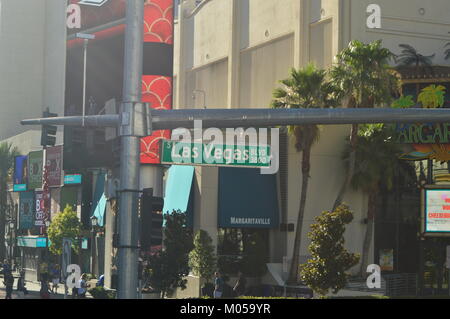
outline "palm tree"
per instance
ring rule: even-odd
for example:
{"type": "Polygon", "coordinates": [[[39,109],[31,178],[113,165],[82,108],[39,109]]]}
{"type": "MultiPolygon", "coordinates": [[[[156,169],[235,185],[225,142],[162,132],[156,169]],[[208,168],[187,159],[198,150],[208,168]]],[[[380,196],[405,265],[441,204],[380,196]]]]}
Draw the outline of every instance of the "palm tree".
{"type": "MultiPolygon", "coordinates": [[[[15,147],[13,148],[11,144],[5,142],[0,144],[0,237],[3,241],[5,237],[5,219],[7,207],[8,183],[11,179],[12,171],[14,163],[14,158],[18,155],[18,151],[15,147]]],[[[5,253],[5,247],[4,243],[0,243],[0,254],[4,259],[5,253]]]]}
{"type": "MultiPolygon", "coordinates": [[[[353,108],[370,108],[391,103],[393,94],[400,91],[398,74],[387,64],[394,55],[387,49],[382,47],[381,41],[376,41],[369,44],[365,44],[356,40],[351,42],[347,48],[337,55],[336,63],[332,68],[330,72],[331,76],[331,80],[339,89],[339,98],[346,102],[344,107],[353,108]]],[[[352,151],[349,154],[349,166],[346,177],[333,206],[333,211],[341,204],[346,191],[351,182],[354,173],[356,161],[356,157],[355,153],[357,145],[359,124],[353,124],[351,130],[350,139],[350,143],[352,151]]]]}
{"type": "Polygon", "coordinates": [[[446,49],[445,53],[444,53],[445,55],[445,59],[447,59],[445,60],[450,59],[450,42],[449,42],[444,46],[447,47],[449,48],[447,49],[446,49]]]}
{"type": "MultiPolygon", "coordinates": [[[[433,58],[435,57],[435,54],[427,56],[418,53],[416,49],[411,46],[407,44],[401,44],[398,46],[402,48],[401,54],[395,57],[397,62],[399,66],[415,66],[416,71],[417,73],[421,65],[425,67],[431,67],[433,58]]],[[[416,98],[419,94],[420,88],[420,84],[416,82],[416,98]]]]}
{"type": "Polygon", "coordinates": [[[396,56],[396,60],[399,65],[402,66],[409,66],[413,65],[418,69],[420,65],[427,66],[429,66],[428,67],[432,65],[432,60],[435,56],[435,54],[427,56],[418,53],[416,49],[411,46],[407,44],[400,44],[399,47],[403,48],[400,55],[396,56]]]}
{"type": "MultiPolygon", "coordinates": [[[[381,189],[391,190],[393,186],[395,175],[412,176],[415,172],[414,168],[407,162],[400,160],[398,156],[401,152],[398,144],[394,143],[393,135],[388,126],[382,125],[364,125],[358,132],[359,137],[356,149],[356,167],[351,182],[351,186],[355,189],[363,190],[368,196],[367,223],[361,258],[360,275],[364,274],[367,268],[369,252],[373,235],[375,217],[376,213],[376,206],[381,189]]],[[[348,168],[350,152],[353,150],[349,144],[343,156],[348,168]]]]}
{"type": "MultiPolygon", "coordinates": [[[[299,70],[292,69],[289,78],[281,81],[282,87],[274,90],[273,95],[272,107],[277,108],[297,109],[300,108],[321,108],[334,105],[333,94],[334,90],[331,84],[326,79],[326,71],[317,69],[311,64],[304,68],[299,70]]],[[[303,126],[288,126],[288,133],[295,138],[295,146],[297,151],[302,153],[302,162],[301,166],[302,174],[302,183],[293,253],[288,281],[290,283],[297,283],[298,275],[298,270],[301,236],[306,201],[310,168],[311,147],[319,140],[319,127],[316,125],[305,125],[303,126]]]]}

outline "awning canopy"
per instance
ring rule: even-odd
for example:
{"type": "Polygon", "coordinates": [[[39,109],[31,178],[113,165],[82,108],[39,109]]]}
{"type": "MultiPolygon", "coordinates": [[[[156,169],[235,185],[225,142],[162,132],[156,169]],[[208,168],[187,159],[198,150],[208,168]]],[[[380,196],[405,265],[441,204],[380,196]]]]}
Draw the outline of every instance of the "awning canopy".
{"type": "Polygon", "coordinates": [[[218,227],[223,228],[275,228],[279,226],[279,212],[276,175],[262,175],[259,169],[241,168],[219,168],[219,189],[218,212],[218,227]]]}
{"type": "Polygon", "coordinates": [[[20,247],[40,248],[44,248],[50,246],[51,242],[47,237],[33,236],[18,236],[17,239],[17,246],[20,247]]]}
{"type": "Polygon", "coordinates": [[[174,210],[177,211],[186,212],[188,221],[188,226],[192,226],[193,220],[193,208],[192,187],[194,172],[195,170],[193,166],[178,166],[174,165],[169,169],[165,192],[163,214],[171,214],[174,210]]]}

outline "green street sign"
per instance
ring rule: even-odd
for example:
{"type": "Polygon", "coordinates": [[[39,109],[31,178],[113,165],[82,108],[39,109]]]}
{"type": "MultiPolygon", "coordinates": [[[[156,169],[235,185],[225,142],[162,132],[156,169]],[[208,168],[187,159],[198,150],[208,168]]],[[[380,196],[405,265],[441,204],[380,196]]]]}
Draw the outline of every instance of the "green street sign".
{"type": "Polygon", "coordinates": [[[161,160],[162,164],[179,165],[206,166],[242,167],[255,168],[270,167],[271,163],[271,153],[270,146],[228,145],[194,143],[190,143],[164,140],[161,147],[161,160]]]}

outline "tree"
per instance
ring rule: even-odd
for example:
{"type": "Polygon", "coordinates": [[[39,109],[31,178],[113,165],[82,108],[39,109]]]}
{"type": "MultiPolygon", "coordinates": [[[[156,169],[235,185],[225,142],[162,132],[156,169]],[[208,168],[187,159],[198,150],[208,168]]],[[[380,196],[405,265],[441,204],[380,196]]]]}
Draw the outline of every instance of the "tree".
{"type": "MultiPolygon", "coordinates": [[[[400,146],[394,142],[393,132],[390,125],[381,125],[369,125],[361,126],[359,131],[358,142],[356,149],[356,165],[351,185],[355,189],[360,189],[368,195],[367,222],[362,252],[360,273],[361,277],[367,268],[369,252],[373,235],[376,206],[381,189],[391,190],[393,186],[395,176],[400,175],[406,176],[410,175],[412,167],[406,162],[399,159],[401,151],[400,146]]],[[[351,148],[349,144],[344,154],[344,161],[348,163],[351,148]]]]}
{"type": "Polygon", "coordinates": [[[344,248],[345,240],[343,236],[345,231],[345,225],[349,224],[353,219],[353,214],[346,205],[340,205],[334,212],[324,211],[320,216],[316,217],[316,223],[311,226],[311,231],[307,236],[312,240],[309,249],[311,255],[306,264],[302,265],[300,273],[301,278],[312,290],[321,295],[326,295],[331,290],[335,294],[346,285],[349,275],[346,271],[357,264],[360,257],[356,254],[350,253],[344,248]]]}
{"type": "Polygon", "coordinates": [[[8,182],[11,180],[12,172],[14,165],[14,158],[19,155],[17,148],[13,147],[11,143],[5,142],[0,144],[0,238],[2,238],[0,245],[0,255],[3,259],[5,256],[5,246],[4,242],[5,234],[6,216],[7,206],[8,186],[8,182]]]}
{"type": "Polygon", "coordinates": [[[192,231],[186,227],[186,214],[179,211],[174,211],[170,214],[165,215],[164,242],[164,249],[149,258],[149,265],[146,271],[149,277],[150,285],[155,289],[161,291],[163,299],[167,294],[170,294],[177,288],[185,289],[187,281],[185,278],[189,273],[189,252],[193,249],[192,231]]]}
{"type": "MultiPolygon", "coordinates": [[[[274,90],[273,95],[272,107],[277,108],[295,109],[304,108],[321,108],[335,105],[336,101],[333,94],[335,90],[329,81],[326,80],[326,72],[315,68],[311,63],[306,68],[298,70],[292,69],[289,78],[281,81],[282,87],[274,90]]],[[[305,210],[310,169],[310,159],[312,146],[319,140],[319,127],[316,125],[305,125],[301,126],[288,126],[289,134],[295,138],[295,145],[298,152],[302,152],[302,160],[301,164],[302,180],[299,208],[298,212],[293,254],[288,281],[290,283],[296,283],[298,278],[298,269],[301,239],[301,234],[305,210]]]]}
{"type": "Polygon", "coordinates": [[[63,239],[67,238],[72,240],[72,247],[77,254],[79,253],[80,245],[78,241],[81,235],[82,229],[82,225],[77,215],[77,212],[73,210],[71,206],[67,205],[63,212],[58,213],[54,218],[48,228],[48,237],[51,242],[51,244],[49,248],[52,253],[56,255],[62,255],[62,249],[63,239]]]}
{"type": "Polygon", "coordinates": [[[418,53],[416,49],[411,46],[407,44],[401,44],[398,46],[402,48],[401,54],[396,57],[396,59],[397,63],[401,66],[409,66],[414,65],[417,69],[420,65],[427,66],[431,66],[432,62],[432,60],[435,56],[435,54],[427,56],[418,53]]]}
{"type": "MultiPolygon", "coordinates": [[[[398,75],[389,65],[389,61],[394,55],[387,49],[382,47],[381,41],[376,41],[369,44],[365,44],[356,40],[350,43],[348,47],[338,54],[336,58],[337,62],[333,66],[330,72],[331,76],[331,80],[339,89],[338,95],[339,99],[345,101],[344,107],[353,108],[370,108],[391,103],[393,94],[400,92],[400,84],[398,75]]],[[[349,155],[349,168],[347,172],[346,177],[339,191],[332,210],[334,211],[342,202],[345,194],[351,182],[354,173],[356,162],[356,156],[355,154],[358,141],[358,124],[352,124],[350,139],[351,151],[349,155]]]]}
{"type": "MultiPolygon", "coordinates": [[[[435,57],[435,54],[428,56],[423,55],[418,53],[416,49],[411,46],[407,44],[402,44],[398,45],[403,49],[400,55],[396,56],[396,61],[399,66],[414,66],[417,73],[421,65],[427,68],[431,67],[433,58],[435,57]]],[[[420,84],[416,82],[416,98],[419,94],[420,88],[420,84]]]]}
{"type": "Polygon", "coordinates": [[[450,42],[449,42],[444,46],[449,48],[447,50],[446,48],[444,55],[445,53],[445,59],[447,59],[445,60],[450,59],[450,42]]]}
{"type": "Polygon", "coordinates": [[[194,275],[204,278],[208,283],[213,277],[214,273],[216,269],[217,259],[215,255],[214,248],[212,244],[212,239],[205,230],[199,230],[195,235],[193,244],[194,248],[189,254],[189,265],[191,268],[194,275]]]}

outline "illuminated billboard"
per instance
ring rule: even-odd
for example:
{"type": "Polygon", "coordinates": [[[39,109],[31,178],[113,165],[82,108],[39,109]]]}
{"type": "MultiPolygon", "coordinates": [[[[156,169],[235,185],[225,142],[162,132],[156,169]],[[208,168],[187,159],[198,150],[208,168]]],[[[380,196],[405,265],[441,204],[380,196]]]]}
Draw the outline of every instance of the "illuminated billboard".
{"type": "Polygon", "coordinates": [[[422,197],[422,208],[423,210],[422,227],[424,234],[430,236],[450,236],[450,188],[427,187],[423,190],[422,197]]]}

